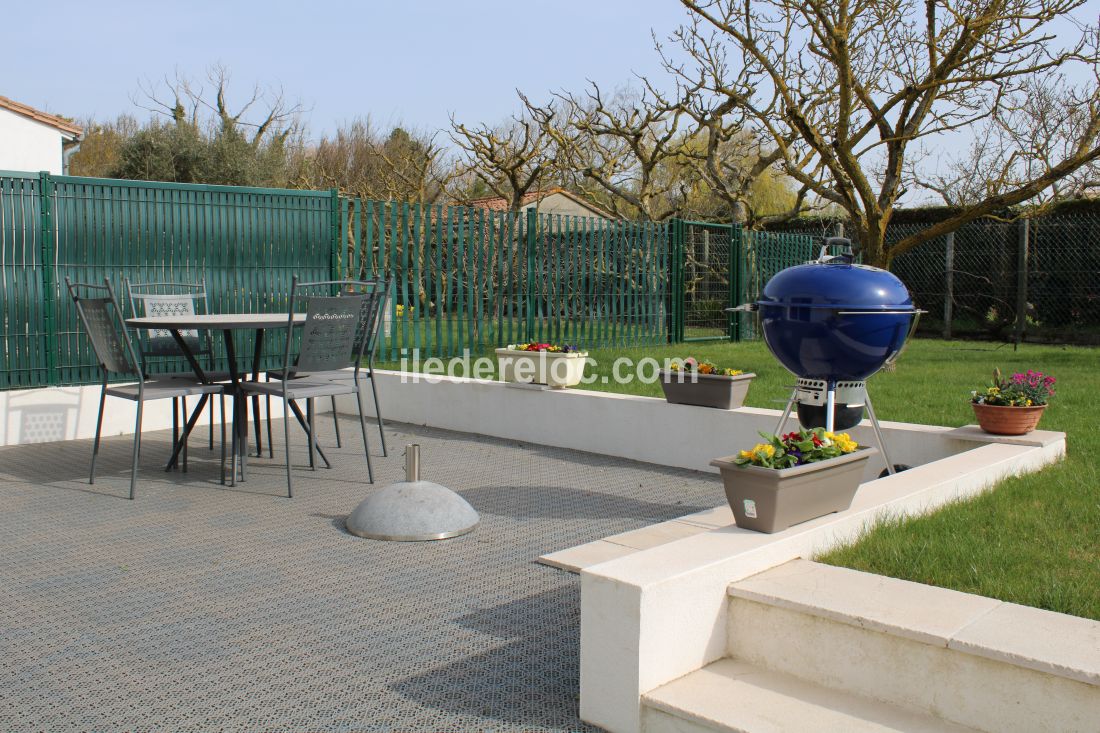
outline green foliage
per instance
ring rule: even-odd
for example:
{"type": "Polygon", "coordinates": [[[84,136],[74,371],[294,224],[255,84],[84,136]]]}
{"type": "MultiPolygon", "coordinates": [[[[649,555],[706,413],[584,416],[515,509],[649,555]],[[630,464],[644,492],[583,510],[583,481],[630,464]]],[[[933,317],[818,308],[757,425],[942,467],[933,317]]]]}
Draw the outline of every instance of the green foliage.
{"type": "Polygon", "coordinates": [[[221,126],[212,132],[205,132],[187,119],[169,123],[154,121],[123,142],[119,148],[117,165],[110,172],[110,177],[188,183],[282,187],[287,183],[287,156],[284,142],[280,137],[255,143],[248,139],[234,126],[221,126]]]}

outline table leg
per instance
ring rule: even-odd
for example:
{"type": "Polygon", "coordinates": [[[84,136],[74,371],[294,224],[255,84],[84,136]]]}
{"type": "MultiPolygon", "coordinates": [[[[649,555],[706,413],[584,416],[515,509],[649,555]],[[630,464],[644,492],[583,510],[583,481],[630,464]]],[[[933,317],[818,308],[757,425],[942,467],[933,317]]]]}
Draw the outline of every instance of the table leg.
{"type": "Polygon", "coordinates": [[[179,456],[190,434],[197,422],[200,415],[210,396],[204,393],[200,398],[199,402],[189,418],[186,421],[183,427],[180,439],[174,447],[173,452],[164,471],[170,471],[173,467],[178,465],[179,456]]]}
{"type": "MultiPolygon", "coordinates": [[[[264,336],[264,329],[256,329],[255,334],[255,342],[252,367],[252,381],[259,382],[259,376],[264,336]]],[[[260,399],[258,394],[254,394],[252,398],[253,417],[256,437],[257,453],[257,457],[262,457],[262,450],[260,404],[260,399]]]]}
{"type": "MultiPolygon", "coordinates": [[[[176,443],[173,448],[173,452],[165,469],[167,472],[178,465],[178,461],[182,446],[184,445],[198,417],[207,401],[205,394],[200,401],[189,419],[184,406],[183,415],[185,423],[180,439],[173,438],[176,443]]],[[[200,382],[208,384],[209,381],[179,329],[168,329],[200,382]]],[[[173,412],[175,416],[177,402],[173,398],[173,412]]],[[[172,423],[176,423],[175,417],[172,423]]]]}
{"type": "MultiPolygon", "coordinates": [[[[300,425],[305,432],[308,440],[312,438],[306,416],[302,412],[295,400],[290,400],[289,405],[300,425]]],[[[323,451],[318,443],[315,447],[318,456],[325,462],[326,468],[331,468],[331,464],[323,452],[323,451]]]]}
{"type": "Polygon", "coordinates": [[[234,340],[231,329],[224,329],[223,334],[233,394],[233,426],[234,448],[231,461],[232,465],[230,486],[235,485],[238,473],[238,464],[240,468],[240,480],[245,481],[245,468],[244,459],[247,452],[247,413],[242,418],[241,410],[245,403],[240,386],[240,375],[237,368],[234,340]]]}

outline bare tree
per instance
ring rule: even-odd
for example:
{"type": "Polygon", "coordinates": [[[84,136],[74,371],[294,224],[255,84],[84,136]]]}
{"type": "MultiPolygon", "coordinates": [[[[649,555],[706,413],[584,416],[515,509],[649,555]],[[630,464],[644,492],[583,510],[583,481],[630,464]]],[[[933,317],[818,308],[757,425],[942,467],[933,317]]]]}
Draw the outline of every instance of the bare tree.
{"type": "MultiPolygon", "coordinates": [[[[1001,195],[1047,173],[1062,160],[1069,156],[1090,122],[1084,87],[1071,85],[1064,76],[1055,74],[1028,81],[1022,93],[1017,94],[978,129],[964,157],[950,161],[943,169],[925,175],[915,164],[910,175],[919,185],[938,194],[948,206],[971,206],[987,197],[1001,195]]],[[[1057,201],[1082,197],[1100,189],[1100,159],[1094,159],[1038,193],[1030,203],[1038,204],[1027,213],[1033,215],[1046,205],[1057,201]]]]}
{"type": "Polygon", "coordinates": [[[450,173],[444,164],[442,150],[433,136],[408,130],[398,126],[385,133],[377,129],[370,118],[356,120],[339,128],[332,137],[326,136],[305,152],[298,166],[297,183],[303,187],[339,188],[342,192],[367,199],[413,201],[436,203],[442,196],[450,173]]]}
{"type": "Polygon", "coordinates": [[[528,192],[537,188],[552,163],[551,139],[542,126],[528,116],[516,116],[504,124],[493,127],[482,124],[468,126],[451,118],[451,138],[466,157],[459,169],[472,175],[496,195],[508,201],[509,211],[518,212],[522,205],[524,197],[528,192]]]}
{"type": "MultiPolygon", "coordinates": [[[[624,90],[609,97],[593,81],[583,96],[566,93],[556,95],[556,104],[538,107],[523,98],[531,116],[538,121],[545,134],[555,140],[561,163],[566,167],[580,171],[583,180],[596,184],[611,209],[617,214],[632,213],[653,221],[663,220],[682,211],[692,185],[685,177],[662,175],[662,170],[683,157],[687,117],[684,106],[677,100],[667,99],[644,79],[642,91],[624,90]]],[[[590,199],[599,200],[598,192],[580,185],[590,199]]]]}
{"type": "Polygon", "coordinates": [[[134,104],[171,120],[178,125],[187,123],[200,128],[208,118],[223,131],[244,134],[254,148],[266,143],[283,144],[302,129],[301,116],[304,109],[301,103],[288,101],[281,89],[265,90],[257,84],[253,86],[249,98],[233,110],[228,100],[230,73],[223,65],[213,65],[208,70],[205,82],[197,82],[178,73],[171,79],[165,76],[164,83],[168,96],[148,81],[139,84],[142,97],[133,99],[134,104]]]}
{"type": "Polygon", "coordinates": [[[1084,0],[708,0],[681,0],[692,18],[674,34],[695,67],[676,67],[684,78],[702,77],[705,90],[729,101],[778,152],[783,170],[808,194],[847,212],[868,263],[888,265],[891,258],[986,214],[1027,200],[1100,157],[1100,95],[1095,81],[1078,93],[1083,121],[1075,140],[1051,164],[997,193],[970,204],[948,218],[886,247],[886,228],[900,196],[906,191],[906,158],[912,143],[969,128],[1002,112],[1013,95],[1024,92],[1028,81],[1078,63],[1094,69],[1099,62],[1096,27],[1075,21],[1072,14],[1086,5],[1084,0]]]}

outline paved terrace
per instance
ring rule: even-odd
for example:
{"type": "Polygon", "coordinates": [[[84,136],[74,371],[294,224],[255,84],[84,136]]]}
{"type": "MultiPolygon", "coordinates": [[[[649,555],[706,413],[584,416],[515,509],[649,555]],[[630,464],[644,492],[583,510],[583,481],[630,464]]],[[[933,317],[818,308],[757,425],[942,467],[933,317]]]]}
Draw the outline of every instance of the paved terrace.
{"type": "MultiPolygon", "coordinates": [[[[355,420],[345,417],[341,428],[350,445],[329,451],[334,470],[295,469],[295,499],[287,500],[280,442],[273,459],[251,460],[249,482],[231,490],[218,484],[217,454],[194,440],[188,474],[160,471],[168,453],[168,432],[145,434],[137,499],[125,501],[131,437],[106,439],[96,486],[86,484],[90,440],[0,448],[0,731],[357,731],[588,731],[577,716],[579,584],[578,577],[533,562],[540,555],[723,503],[717,477],[595,455],[403,425],[389,426],[390,458],[376,458],[377,488],[402,478],[404,443],[422,444],[424,477],[457,489],[483,516],[479,529],[461,538],[429,543],[384,543],[347,535],[342,519],[369,491],[355,420]]],[[[323,445],[331,445],[331,420],[318,419],[323,445]]],[[[305,440],[291,460],[304,467],[305,440]]]]}

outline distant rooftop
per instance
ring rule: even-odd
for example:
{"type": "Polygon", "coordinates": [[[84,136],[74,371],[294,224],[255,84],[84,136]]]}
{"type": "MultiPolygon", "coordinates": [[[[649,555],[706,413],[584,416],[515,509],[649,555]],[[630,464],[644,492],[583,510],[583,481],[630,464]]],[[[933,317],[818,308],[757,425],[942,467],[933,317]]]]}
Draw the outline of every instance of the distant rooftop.
{"type": "MultiPolygon", "coordinates": [[[[521,207],[525,207],[544,198],[556,194],[560,194],[574,201],[580,205],[592,211],[594,215],[606,218],[620,218],[611,212],[561,187],[526,192],[521,199],[521,207]]],[[[470,200],[466,203],[469,207],[497,211],[506,211],[509,207],[508,199],[498,196],[489,196],[470,200]]]]}
{"type": "Polygon", "coordinates": [[[56,115],[41,111],[22,103],[0,96],[0,109],[4,109],[29,118],[38,122],[54,127],[68,137],[77,138],[83,136],[83,128],[69,120],[56,115]]]}

